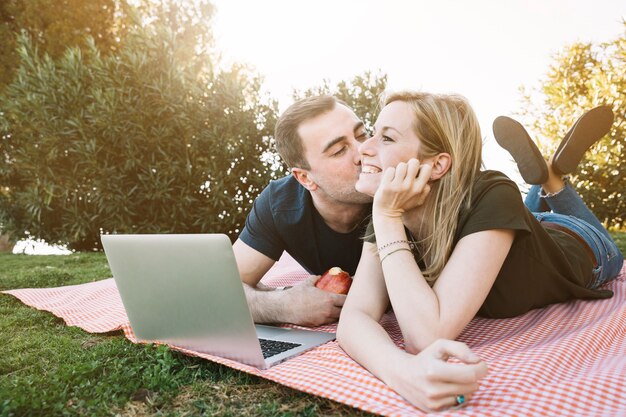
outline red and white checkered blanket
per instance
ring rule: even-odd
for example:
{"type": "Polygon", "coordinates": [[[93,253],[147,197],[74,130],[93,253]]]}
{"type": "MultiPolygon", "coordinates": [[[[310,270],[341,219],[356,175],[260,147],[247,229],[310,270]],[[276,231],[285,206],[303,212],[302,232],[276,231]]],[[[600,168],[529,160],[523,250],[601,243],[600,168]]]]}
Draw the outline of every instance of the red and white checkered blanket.
{"type": "MultiPolygon", "coordinates": [[[[437,415],[477,416],[626,416],[626,267],[618,278],[606,286],[616,293],[612,299],[595,301],[575,301],[535,310],[517,318],[498,320],[475,318],[458,339],[472,347],[474,351],[489,363],[489,375],[484,378],[478,391],[467,405],[459,409],[442,412],[437,415]]],[[[331,342],[264,371],[226,359],[173,347],[187,354],[202,357],[248,373],[254,374],[299,390],[324,397],[374,413],[391,416],[424,415],[346,355],[336,342],[331,342]]],[[[69,324],[94,333],[122,330],[128,339],[136,343],[113,279],[58,288],[6,290],[29,306],[51,312],[69,324]]],[[[285,257],[263,279],[266,284],[278,286],[291,285],[307,275],[291,258],[285,257]]],[[[389,314],[383,318],[383,325],[396,341],[402,337],[393,315],[389,314]]],[[[334,324],[319,329],[334,331],[334,324]]]]}

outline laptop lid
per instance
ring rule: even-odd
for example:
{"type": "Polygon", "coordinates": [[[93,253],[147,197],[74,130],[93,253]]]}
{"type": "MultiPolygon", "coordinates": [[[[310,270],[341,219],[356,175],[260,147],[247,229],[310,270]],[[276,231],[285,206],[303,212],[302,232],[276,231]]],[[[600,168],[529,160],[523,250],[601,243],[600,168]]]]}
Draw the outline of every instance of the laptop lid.
{"type": "Polygon", "coordinates": [[[269,332],[265,325],[259,331],[273,339],[286,340],[295,339],[301,346],[267,361],[264,360],[257,334],[246,300],[230,240],[224,234],[186,234],[182,235],[102,235],[102,243],[132,328],[137,338],[143,341],[161,341],[188,349],[231,359],[261,368],[265,368],[334,338],[334,334],[278,328],[269,332]]]}

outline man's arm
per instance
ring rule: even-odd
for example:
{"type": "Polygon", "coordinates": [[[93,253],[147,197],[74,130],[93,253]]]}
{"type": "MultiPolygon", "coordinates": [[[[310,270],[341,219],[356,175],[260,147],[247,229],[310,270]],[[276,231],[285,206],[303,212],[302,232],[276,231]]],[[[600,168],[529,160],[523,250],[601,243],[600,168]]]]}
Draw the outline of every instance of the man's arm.
{"type": "Polygon", "coordinates": [[[345,296],[331,293],[318,289],[314,285],[319,278],[318,276],[311,276],[301,283],[287,290],[281,291],[272,291],[259,285],[260,280],[270,268],[274,265],[275,261],[238,239],[233,246],[235,256],[245,291],[248,304],[255,323],[290,323],[308,326],[317,326],[336,321],[339,317],[341,309],[345,300],[345,296]]]}
{"type": "Polygon", "coordinates": [[[255,287],[259,283],[261,279],[274,264],[276,261],[249,246],[240,239],[239,239],[234,243],[233,248],[237,264],[242,281],[250,286],[255,287]]]}

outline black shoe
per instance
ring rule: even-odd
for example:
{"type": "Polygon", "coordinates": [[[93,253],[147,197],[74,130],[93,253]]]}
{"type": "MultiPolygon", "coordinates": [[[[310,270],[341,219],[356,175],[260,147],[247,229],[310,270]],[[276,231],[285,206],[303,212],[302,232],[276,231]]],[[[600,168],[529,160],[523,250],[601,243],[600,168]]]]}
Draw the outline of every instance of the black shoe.
{"type": "Polygon", "coordinates": [[[580,117],[570,129],[561,142],[554,154],[552,165],[553,169],[557,174],[562,175],[573,172],[576,168],[586,151],[609,131],[613,123],[613,112],[609,106],[599,106],[587,112],[580,117]]]}
{"type": "Polygon", "coordinates": [[[546,162],[535,144],[528,134],[524,127],[518,122],[506,116],[500,116],[495,119],[493,123],[493,130],[495,138],[499,145],[505,149],[510,153],[517,164],[520,173],[523,179],[529,184],[542,184],[546,182],[549,174],[546,162]]]}

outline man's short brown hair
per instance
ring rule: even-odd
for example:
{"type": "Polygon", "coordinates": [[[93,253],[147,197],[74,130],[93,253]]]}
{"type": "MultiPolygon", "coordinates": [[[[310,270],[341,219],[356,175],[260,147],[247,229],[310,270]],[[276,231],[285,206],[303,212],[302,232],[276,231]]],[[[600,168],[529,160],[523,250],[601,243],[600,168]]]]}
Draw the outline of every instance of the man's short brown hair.
{"type": "Polygon", "coordinates": [[[297,101],[287,108],[278,120],[275,129],[275,138],[277,151],[289,168],[296,167],[307,169],[311,169],[304,155],[304,147],[302,139],[298,132],[300,125],[304,122],[333,110],[337,103],[344,104],[343,102],[332,96],[326,95],[309,97],[297,101]]]}

